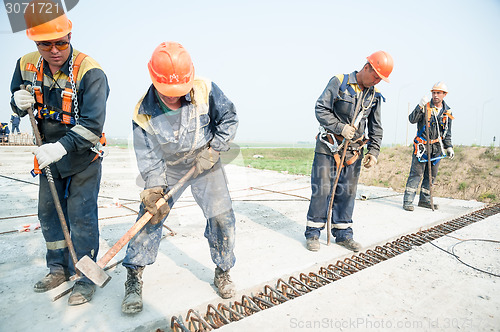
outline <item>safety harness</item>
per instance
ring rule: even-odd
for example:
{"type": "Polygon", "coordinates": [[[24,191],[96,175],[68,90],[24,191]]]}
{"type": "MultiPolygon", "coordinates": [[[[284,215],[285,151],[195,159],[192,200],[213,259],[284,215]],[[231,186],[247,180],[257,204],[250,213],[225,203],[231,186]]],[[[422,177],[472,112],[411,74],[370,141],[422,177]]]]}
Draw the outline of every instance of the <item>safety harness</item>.
{"type": "Polygon", "coordinates": [[[431,118],[433,113],[435,119],[438,136],[436,139],[431,139],[429,144],[439,143],[440,145],[441,154],[435,157],[431,157],[431,161],[435,164],[441,159],[445,157],[444,147],[442,141],[442,137],[445,137],[448,130],[448,119],[454,119],[449,109],[444,111],[441,123],[439,123],[436,113],[431,111],[430,102],[425,105],[426,113],[426,122],[420,131],[418,131],[416,136],[414,140],[414,153],[420,162],[427,162],[428,158],[428,154],[426,150],[427,139],[423,136],[426,130],[426,126],[431,126],[431,118]],[[440,125],[443,129],[443,135],[440,134],[440,125]]]}
{"type": "MultiPolygon", "coordinates": [[[[36,102],[34,106],[36,110],[36,117],[39,119],[51,119],[69,125],[77,125],[79,117],[77,91],[75,81],[82,62],[88,56],[80,51],[73,62],[73,54],[70,55],[69,70],[69,75],[64,89],[61,93],[62,103],[62,109],[56,107],[44,104],[43,93],[44,63],[41,55],[36,66],[32,63],[27,63],[25,69],[34,73],[32,81],[32,92],[36,102]],[[74,107],[72,108],[72,102],[74,107]]],[[[101,148],[106,145],[105,133],[101,133],[99,142],[90,149],[97,154],[92,161],[94,161],[99,157],[104,157],[104,152],[101,148]]],[[[30,172],[34,176],[42,173],[35,157],[34,162],[34,169],[30,172]]]]}
{"type": "MultiPolygon", "coordinates": [[[[343,136],[328,132],[323,126],[320,126],[317,138],[327,146],[333,154],[334,159],[337,165],[339,165],[341,161],[338,151],[343,147],[345,141],[343,136]],[[341,141],[341,145],[337,143],[341,141]]],[[[347,150],[353,156],[344,161],[344,165],[348,166],[354,163],[359,157],[364,146],[369,140],[363,135],[355,140],[350,142],[347,150]]],[[[342,92],[346,90],[352,95],[357,95],[357,94],[351,85],[348,85],[349,74],[344,74],[342,82],[338,90],[342,92]]],[[[363,100],[360,100],[361,105],[361,109],[358,116],[359,118],[355,122],[359,123],[367,108],[363,107],[363,100]]],[[[385,99],[380,92],[373,92],[369,105],[370,107],[375,97],[381,97],[385,103],[385,99]]]]}

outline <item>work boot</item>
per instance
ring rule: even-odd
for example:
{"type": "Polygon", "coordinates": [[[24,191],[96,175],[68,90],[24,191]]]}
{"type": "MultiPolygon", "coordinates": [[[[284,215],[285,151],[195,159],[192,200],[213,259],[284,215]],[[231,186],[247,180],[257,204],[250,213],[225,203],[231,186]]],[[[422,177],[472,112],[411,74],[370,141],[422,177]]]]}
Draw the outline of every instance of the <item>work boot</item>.
{"type": "Polygon", "coordinates": [[[336,242],[337,244],[355,252],[359,252],[359,251],[361,248],[361,244],[360,244],[352,239],[347,239],[345,240],[340,242],[336,242]]]}
{"type": "Polygon", "coordinates": [[[122,302],[122,312],[126,314],[135,314],[141,312],[143,307],[142,296],[142,287],[143,283],[142,278],[142,274],[145,267],[138,267],[134,269],[132,268],[126,267],[127,271],[127,279],[125,283],[125,294],[124,298],[122,302]]]}
{"type": "Polygon", "coordinates": [[[315,252],[319,250],[320,248],[319,238],[314,236],[315,237],[306,238],[306,248],[311,251],[315,252]]]}
{"type": "Polygon", "coordinates": [[[91,300],[95,291],[95,284],[81,281],[78,281],[74,284],[72,292],[68,300],[68,305],[73,306],[83,304],[91,300]]]}
{"type": "Polygon", "coordinates": [[[219,294],[223,299],[227,299],[233,297],[235,293],[235,288],[229,274],[229,269],[228,271],[224,271],[218,267],[216,267],[215,271],[214,284],[218,289],[219,294]]]}
{"type": "Polygon", "coordinates": [[[403,205],[403,209],[407,211],[414,211],[414,208],[413,204],[409,203],[404,203],[403,205]]]}
{"type": "MultiPolygon", "coordinates": [[[[427,209],[432,209],[430,202],[423,202],[419,201],[418,206],[420,207],[429,208],[427,209]]],[[[434,208],[434,210],[438,210],[439,209],[439,205],[437,204],[433,204],[434,208]]]]}
{"type": "Polygon", "coordinates": [[[37,292],[45,292],[49,290],[53,289],[57,287],[63,283],[69,280],[69,274],[65,272],[58,272],[54,273],[50,273],[46,275],[43,279],[37,282],[34,286],[34,291],[37,292]]]}

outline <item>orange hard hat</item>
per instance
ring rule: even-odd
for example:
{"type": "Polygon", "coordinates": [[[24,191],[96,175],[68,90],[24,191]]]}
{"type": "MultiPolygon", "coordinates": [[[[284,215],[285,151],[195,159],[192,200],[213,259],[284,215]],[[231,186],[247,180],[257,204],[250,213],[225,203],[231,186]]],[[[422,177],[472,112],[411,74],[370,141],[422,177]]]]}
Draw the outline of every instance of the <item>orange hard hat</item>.
{"type": "Polygon", "coordinates": [[[383,51],[378,51],[367,57],[368,61],[377,74],[386,82],[390,82],[388,78],[391,73],[393,69],[393,60],[392,56],[388,53],[383,51]]]}
{"type": "Polygon", "coordinates": [[[58,6],[50,0],[32,0],[26,8],[24,16],[27,28],[26,31],[28,38],[35,41],[42,41],[58,39],[63,37],[70,33],[72,29],[72,23],[64,13],[60,5],[58,6]],[[48,8],[47,4],[53,4],[51,11],[45,10],[40,11],[39,8],[48,8]]]}
{"type": "Polygon", "coordinates": [[[194,72],[194,67],[189,54],[182,45],[176,42],[163,42],[155,49],[148,64],[149,71],[153,84],[158,91],[163,95],[171,97],[178,97],[183,96],[190,92],[193,86],[194,72]]]}
{"type": "Polygon", "coordinates": [[[448,93],[448,89],[446,85],[443,82],[439,81],[432,87],[431,92],[434,91],[441,91],[445,93],[446,94],[448,93]]]}

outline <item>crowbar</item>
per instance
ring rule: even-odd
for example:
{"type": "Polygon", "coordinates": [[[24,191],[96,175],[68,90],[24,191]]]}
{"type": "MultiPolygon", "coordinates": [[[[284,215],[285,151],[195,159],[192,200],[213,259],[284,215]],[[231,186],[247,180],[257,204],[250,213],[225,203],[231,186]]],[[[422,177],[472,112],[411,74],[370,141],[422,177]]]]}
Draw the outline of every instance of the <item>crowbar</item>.
{"type": "MultiPolygon", "coordinates": [[[[115,255],[146,225],[153,216],[148,210],[143,215],[105,254],[102,258],[95,262],[87,255],[83,257],[76,263],[76,267],[89,279],[102,288],[108,283],[111,278],[105,271],[104,268],[115,255]]],[[[193,175],[197,167],[193,166],[165,195],[156,202],[157,209],[165,204],[193,175]]]]}

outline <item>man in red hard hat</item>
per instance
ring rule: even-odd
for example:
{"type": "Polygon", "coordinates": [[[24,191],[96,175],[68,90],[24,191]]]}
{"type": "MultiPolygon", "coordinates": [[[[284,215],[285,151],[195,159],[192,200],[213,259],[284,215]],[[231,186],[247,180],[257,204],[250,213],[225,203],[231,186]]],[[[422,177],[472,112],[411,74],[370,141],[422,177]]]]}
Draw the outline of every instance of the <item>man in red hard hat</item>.
{"type": "MultiPolygon", "coordinates": [[[[109,89],[105,73],[94,59],[73,48],[70,42],[71,38],[72,23],[63,12],[57,15],[54,3],[50,12],[44,12],[48,7],[49,0],[36,0],[29,3],[25,12],[28,38],[35,42],[37,50],[18,59],[11,83],[11,109],[20,116],[26,116],[28,108],[35,106],[36,121],[44,144],[35,149],[34,153],[42,170],[46,167],[50,169],[72,240],[78,260],[86,255],[95,261],[98,254],[99,244],[98,213],[97,201],[101,176],[101,161],[100,154],[97,150],[105,121],[106,105],[109,89]],[[31,86],[33,90],[21,89],[21,86],[31,86]]],[[[35,292],[43,292],[53,289],[68,280],[75,271],[64,236],[47,177],[44,171],[40,176],[38,214],[47,249],[46,260],[50,273],[34,285],[35,292]]],[[[75,283],[68,301],[68,305],[78,305],[90,301],[95,291],[95,286],[88,278],[84,277],[75,283]]]]}
{"type": "Polygon", "coordinates": [[[425,94],[409,117],[409,122],[417,124],[417,134],[414,140],[414,152],[412,156],[412,160],[410,172],[407,181],[403,201],[403,209],[407,211],[414,211],[413,201],[416,195],[417,189],[422,179],[418,206],[426,208],[430,208],[439,209],[438,203],[431,206],[430,184],[434,182],[438,172],[439,163],[441,159],[447,156],[452,160],[454,157],[451,129],[453,117],[450,107],[445,103],[444,98],[448,92],[448,88],[442,81],[435,83],[431,90],[432,100],[425,94]],[[429,177],[428,160],[429,156],[431,159],[431,174],[432,178],[430,183],[429,177]],[[427,140],[430,139],[430,153],[427,150],[427,140]],[[427,136],[426,126],[429,126],[429,139],[427,136]]]}
{"type": "Polygon", "coordinates": [[[142,276],[145,266],[155,262],[161,237],[163,223],[173,205],[185,189],[189,186],[196,201],[202,210],[206,219],[205,237],[208,241],[212,260],[215,266],[214,284],[222,298],[233,297],[235,290],[228,271],[234,266],[235,217],[224,173],[219,156],[220,152],[229,150],[229,143],[235,137],[238,121],[234,105],[214,82],[195,77],[194,67],[189,54],[183,46],[175,42],[163,42],[155,49],[148,66],[152,84],[136,106],[133,118],[134,147],[138,163],[138,167],[145,184],[141,195],[141,205],[138,220],[147,210],[154,216],[129,243],[123,264],[127,270],[127,280],[125,284],[125,294],[122,304],[122,313],[133,314],[142,311],[142,276]],[[156,202],[194,166],[196,168],[195,175],[165,204],[157,209],[156,202]]]}
{"type": "Polygon", "coordinates": [[[367,62],[360,71],[334,76],[330,81],[316,103],[315,112],[320,125],[320,132],[317,137],[314,159],[311,174],[312,194],[307,217],[307,223],[305,233],[307,249],[313,251],[320,250],[319,236],[327,223],[329,212],[331,212],[331,229],[326,230],[334,237],[337,244],[356,252],[360,250],[361,245],[353,239],[352,218],[359,174],[362,166],[369,168],[376,164],[380,149],[383,132],[381,122],[381,104],[384,98],[374,86],[382,80],[389,82],[388,78],[393,68],[393,59],[387,52],[379,51],[367,56],[367,62]],[[364,144],[367,144],[367,154],[363,157],[364,144]],[[330,211],[330,198],[334,196],[330,211]],[[368,132],[368,140],[364,135],[368,132]]]}

